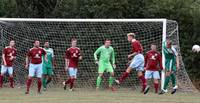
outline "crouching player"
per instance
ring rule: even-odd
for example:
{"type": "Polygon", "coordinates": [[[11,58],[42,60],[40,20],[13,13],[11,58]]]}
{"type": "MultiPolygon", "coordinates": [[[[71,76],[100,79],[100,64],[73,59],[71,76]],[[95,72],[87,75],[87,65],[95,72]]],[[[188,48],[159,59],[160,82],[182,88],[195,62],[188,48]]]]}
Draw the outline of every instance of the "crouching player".
{"type": "Polygon", "coordinates": [[[128,58],[134,57],[133,58],[129,66],[126,70],[118,80],[115,80],[116,83],[119,84],[123,82],[129,75],[132,70],[135,69],[137,72],[138,78],[141,82],[142,88],[142,92],[148,91],[149,90],[149,86],[147,86],[146,81],[146,80],[143,74],[144,68],[144,57],[142,53],[143,52],[143,48],[141,44],[138,40],[135,39],[135,34],[133,33],[128,33],[127,36],[128,41],[132,43],[132,54],[128,55],[128,58]]]}
{"type": "Polygon", "coordinates": [[[43,89],[45,92],[47,88],[47,84],[49,84],[51,82],[53,73],[53,70],[55,66],[54,53],[53,49],[49,47],[49,42],[46,41],[44,45],[44,49],[46,52],[47,57],[48,61],[48,62],[45,61],[45,57],[43,54],[43,76],[42,81],[43,89]]]}
{"type": "Polygon", "coordinates": [[[170,38],[167,38],[166,42],[163,43],[163,49],[165,60],[165,67],[166,75],[164,84],[164,88],[162,90],[159,94],[163,94],[167,92],[167,88],[170,80],[172,81],[173,91],[172,90],[171,94],[174,94],[176,91],[178,87],[176,83],[176,78],[175,74],[177,70],[178,68],[179,70],[179,62],[178,53],[174,47],[172,45],[172,40],[171,42],[170,38]]]}
{"type": "Polygon", "coordinates": [[[98,90],[100,86],[102,79],[103,73],[106,71],[110,73],[109,82],[109,88],[113,91],[115,91],[115,89],[112,85],[114,80],[114,72],[113,68],[117,67],[115,65],[115,55],[113,47],[109,46],[111,45],[111,41],[107,39],[106,41],[105,39],[105,44],[97,49],[94,54],[94,59],[95,57],[96,65],[97,63],[99,67],[98,71],[99,75],[97,78],[96,85],[96,90],[98,90]],[[100,56],[99,61],[97,57],[99,54],[100,56]],[[110,59],[113,62],[111,63],[110,64],[110,59]]]}
{"type": "Polygon", "coordinates": [[[71,43],[71,47],[66,50],[65,58],[65,62],[66,66],[65,68],[66,72],[68,70],[70,78],[63,82],[64,88],[65,91],[66,89],[66,85],[69,84],[70,86],[69,91],[73,91],[74,83],[77,77],[78,64],[79,60],[82,60],[81,50],[77,47],[77,39],[72,39],[71,43]]]}
{"type": "Polygon", "coordinates": [[[28,79],[26,84],[27,86],[27,88],[25,94],[29,94],[29,90],[34,76],[35,77],[36,76],[37,78],[38,90],[39,95],[41,93],[40,89],[41,91],[42,81],[41,82],[42,74],[42,55],[45,55],[45,57],[44,57],[46,62],[48,62],[47,58],[46,57],[46,53],[44,49],[40,47],[40,41],[36,40],[34,43],[34,47],[29,50],[26,57],[26,63],[25,68],[29,70],[28,79]],[[29,69],[28,68],[29,66],[29,69]]]}
{"type": "Polygon", "coordinates": [[[13,72],[13,62],[16,58],[16,50],[14,46],[15,46],[15,41],[13,40],[11,40],[9,46],[8,46],[3,49],[2,58],[2,63],[3,63],[2,65],[0,77],[0,89],[3,85],[3,78],[4,74],[8,72],[9,76],[10,86],[12,88],[14,88],[13,72]]]}
{"type": "MultiPolygon", "coordinates": [[[[163,69],[162,64],[162,59],[161,54],[157,51],[156,46],[155,44],[151,44],[151,50],[146,53],[145,60],[145,64],[144,66],[146,71],[145,72],[145,78],[146,80],[154,78],[152,79],[154,79],[154,83],[155,93],[158,93],[159,83],[160,76],[159,72],[159,68],[162,70],[163,69]],[[159,63],[159,67],[158,69],[158,65],[159,63]]],[[[145,91],[144,94],[145,94],[149,91],[145,91]]]]}

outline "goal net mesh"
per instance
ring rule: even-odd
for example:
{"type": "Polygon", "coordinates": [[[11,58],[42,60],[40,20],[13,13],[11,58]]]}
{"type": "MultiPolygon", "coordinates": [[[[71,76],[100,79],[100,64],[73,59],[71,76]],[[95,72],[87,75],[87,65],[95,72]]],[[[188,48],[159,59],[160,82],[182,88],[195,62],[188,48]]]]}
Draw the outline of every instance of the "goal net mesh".
{"type": "MultiPolygon", "coordinates": [[[[77,38],[78,42],[78,47],[82,50],[83,54],[83,60],[79,64],[78,73],[78,77],[76,83],[76,88],[94,88],[96,84],[96,79],[98,75],[98,68],[94,60],[93,54],[96,49],[103,44],[105,39],[112,39],[112,45],[115,51],[116,55],[116,61],[115,78],[118,78],[127,68],[126,64],[128,61],[127,56],[131,51],[131,44],[127,40],[126,34],[131,32],[135,32],[137,36],[135,37],[142,43],[144,50],[144,55],[150,48],[150,44],[155,42],[158,46],[158,49],[161,53],[162,47],[162,40],[163,22],[140,22],[135,21],[123,22],[78,22],[44,21],[28,21],[28,18],[27,21],[0,21],[0,44],[1,52],[4,47],[8,45],[10,39],[14,39],[16,41],[17,55],[16,61],[14,63],[15,80],[15,84],[20,86],[24,86],[27,78],[28,72],[24,67],[25,61],[25,57],[27,52],[33,45],[33,40],[40,40],[42,48],[45,41],[49,41],[51,47],[54,51],[56,62],[56,66],[54,69],[53,81],[49,86],[60,86],[63,81],[68,78],[68,73],[65,72],[65,62],[64,57],[66,49],[70,47],[71,42],[71,38],[77,38]]],[[[183,91],[196,91],[195,87],[194,87],[189,78],[184,66],[181,55],[180,55],[180,59],[181,67],[177,75],[179,88],[183,91]]],[[[177,47],[178,52],[181,54],[180,51],[178,32],[178,24],[174,21],[167,21],[167,35],[170,35],[174,42],[177,47]]],[[[139,88],[139,82],[135,71],[133,71],[129,77],[124,81],[120,87],[125,88],[131,88],[135,89],[139,88]]],[[[108,76],[110,75],[106,72],[103,78],[102,87],[107,87],[108,83],[108,76]]]]}

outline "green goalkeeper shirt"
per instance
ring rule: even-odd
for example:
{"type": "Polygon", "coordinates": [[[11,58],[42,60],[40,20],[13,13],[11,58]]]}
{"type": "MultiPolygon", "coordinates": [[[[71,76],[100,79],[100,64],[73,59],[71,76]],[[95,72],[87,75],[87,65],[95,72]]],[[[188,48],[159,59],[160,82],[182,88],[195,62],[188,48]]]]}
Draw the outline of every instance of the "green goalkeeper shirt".
{"type": "Polygon", "coordinates": [[[52,67],[53,63],[54,52],[52,48],[44,48],[44,49],[46,52],[48,62],[47,63],[44,59],[44,54],[43,57],[43,65],[49,67],[53,68],[52,67]]]}
{"type": "Polygon", "coordinates": [[[113,47],[109,46],[107,49],[104,45],[100,47],[95,51],[94,56],[95,60],[98,60],[98,57],[96,56],[100,55],[99,60],[100,62],[104,62],[109,63],[111,59],[111,63],[114,64],[115,64],[115,55],[113,47]]]}

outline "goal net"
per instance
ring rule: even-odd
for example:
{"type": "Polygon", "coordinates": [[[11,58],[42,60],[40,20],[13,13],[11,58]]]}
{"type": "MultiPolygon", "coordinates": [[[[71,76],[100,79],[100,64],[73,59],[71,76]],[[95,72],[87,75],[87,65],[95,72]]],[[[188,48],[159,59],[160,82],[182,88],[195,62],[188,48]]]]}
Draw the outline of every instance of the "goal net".
{"type": "MultiPolygon", "coordinates": [[[[173,40],[175,44],[180,55],[180,62],[181,68],[177,74],[178,81],[178,85],[181,91],[196,91],[185,69],[182,59],[180,51],[178,32],[178,25],[176,21],[169,20],[163,19],[17,19],[1,18],[0,21],[0,45],[1,50],[6,46],[7,46],[10,39],[14,39],[16,42],[17,54],[17,58],[14,64],[15,80],[15,84],[23,86],[25,83],[28,73],[28,71],[24,68],[26,52],[33,46],[33,41],[37,39],[41,41],[41,46],[43,47],[44,42],[49,41],[50,45],[54,50],[55,57],[56,61],[56,68],[54,68],[53,82],[49,85],[54,86],[60,86],[62,82],[68,77],[68,73],[66,73],[64,69],[65,63],[64,56],[66,48],[70,47],[71,38],[77,38],[78,42],[78,47],[82,50],[83,54],[83,60],[79,63],[78,76],[76,83],[76,88],[91,88],[95,87],[96,83],[96,79],[98,75],[97,70],[98,70],[94,60],[93,54],[96,49],[103,44],[104,40],[108,38],[112,40],[112,45],[116,53],[116,63],[117,67],[115,70],[115,77],[117,78],[124,72],[126,68],[126,64],[128,61],[127,56],[131,51],[131,44],[127,40],[126,34],[131,32],[135,32],[137,34],[136,38],[141,41],[144,49],[144,55],[150,48],[150,44],[155,42],[158,46],[158,50],[162,52],[161,42],[165,40],[166,36],[170,36],[173,40]]],[[[133,71],[120,87],[125,88],[131,88],[135,89],[139,88],[139,82],[135,71],[133,71]]],[[[109,74],[105,73],[102,84],[103,88],[107,86],[108,75],[109,74]]],[[[164,80],[164,74],[163,72],[162,77],[161,86],[164,80]]]]}

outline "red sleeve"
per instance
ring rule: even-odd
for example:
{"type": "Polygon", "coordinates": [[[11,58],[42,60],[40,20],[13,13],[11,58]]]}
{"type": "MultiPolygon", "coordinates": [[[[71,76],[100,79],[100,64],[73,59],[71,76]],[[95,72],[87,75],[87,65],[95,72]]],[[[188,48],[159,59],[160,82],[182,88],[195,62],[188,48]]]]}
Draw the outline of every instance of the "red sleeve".
{"type": "Polygon", "coordinates": [[[69,49],[67,49],[65,54],[65,58],[67,59],[71,58],[70,57],[69,49]]]}
{"type": "Polygon", "coordinates": [[[148,53],[146,53],[145,60],[144,68],[145,67],[147,66],[148,57],[148,53]]]}
{"type": "Polygon", "coordinates": [[[162,61],[162,56],[159,54],[158,54],[159,66],[161,70],[163,70],[162,61]]]}

